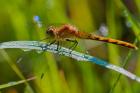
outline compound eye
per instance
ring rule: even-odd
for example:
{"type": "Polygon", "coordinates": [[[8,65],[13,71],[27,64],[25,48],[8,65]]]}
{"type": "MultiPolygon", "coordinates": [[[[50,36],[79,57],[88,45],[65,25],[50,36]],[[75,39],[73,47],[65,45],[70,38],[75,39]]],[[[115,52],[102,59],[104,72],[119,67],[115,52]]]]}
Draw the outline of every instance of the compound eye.
{"type": "Polygon", "coordinates": [[[46,34],[51,35],[52,37],[53,33],[53,30],[55,30],[51,27],[49,27],[46,32],[46,34]]]}

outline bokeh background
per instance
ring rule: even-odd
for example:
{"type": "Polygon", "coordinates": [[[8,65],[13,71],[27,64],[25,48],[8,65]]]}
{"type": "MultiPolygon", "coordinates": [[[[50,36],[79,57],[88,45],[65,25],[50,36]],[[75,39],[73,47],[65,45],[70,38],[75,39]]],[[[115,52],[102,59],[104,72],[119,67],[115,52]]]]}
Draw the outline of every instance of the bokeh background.
{"type": "MultiPolygon", "coordinates": [[[[51,25],[72,24],[79,28],[80,31],[86,31],[84,32],[99,34],[104,36],[113,38],[133,43],[135,42],[137,46],[139,46],[140,34],[140,0],[0,0],[0,41],[2,42],[20,40],[40,40],[45,37],[46,37],[45,32],[48,26],[51,25]],[[39,27],[37,22],[34,21],[34,16],[39,16],[42,27],[39,27]]],[[[68,57],[62,56],[48,52],[40,53],[36,51],[32,51],[17,49],[7,49],[3,50],[0,50],[0,87],[5,86],[0,89],[0,93],[123,93],[140,93],[140,83],[132,80],[122,75],[120,79],[118,80],[119,73],[105,68],[89,62],[83,62],[72,59],[68,57]],[[7,82],[17,81],[29,78],[31,77],[36,77],[36,79],[22,84],[18,84],[14,86],[8,87],[9,83],[7,82]]],[[[119,66],[123,66],[124,62],[127,62],[125,69],[139,76],[140,76],[140,55],[139,50],[134,50],[123,47],[116,45],[93,41],[78,40],[79,44],[75,50],[83,53],[87,53],[91,55],[107,61],[108,62],[119,66]]]]}

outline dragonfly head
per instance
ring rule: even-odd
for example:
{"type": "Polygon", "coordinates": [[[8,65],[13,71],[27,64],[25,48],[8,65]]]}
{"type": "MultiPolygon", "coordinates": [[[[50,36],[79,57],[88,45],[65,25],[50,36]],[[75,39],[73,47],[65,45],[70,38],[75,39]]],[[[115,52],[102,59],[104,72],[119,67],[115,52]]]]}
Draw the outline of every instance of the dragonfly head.
{"type": "Polygon", "coordinates": [[[55,36],[54,35],[54,30],[56,29],[52,26],[48,27],[48,29],[46,30],[46,34],[51,37],[55,36]]]}

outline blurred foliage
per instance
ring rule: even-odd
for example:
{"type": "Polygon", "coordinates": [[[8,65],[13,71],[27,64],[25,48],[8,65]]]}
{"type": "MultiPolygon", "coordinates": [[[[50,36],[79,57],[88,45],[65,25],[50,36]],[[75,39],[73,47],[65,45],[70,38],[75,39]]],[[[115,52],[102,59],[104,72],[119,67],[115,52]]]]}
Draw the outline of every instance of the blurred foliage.
{"type": "MultiPolygon", "coordinates": [[[[45,37],[46,37],[45,32],[46,28],[50,25],[64,24],[68,23],[77,26],[81,31],[85,31],[91,33],[102,33],[98,30],[103,24],[108,30],[108,37],[110,37],[134,43],[135,38],[136,39],[140,40],[140,21],[140,6],[139,4],[140,0],[0,0],[0,9],[0,38],[1,42],[7,41],[22,40],[40,40],[45,37]],[[40,17],[40,21],[41,21],[43,25],[40,29],[32,18],[36,15],[40,17]]],[[[1,93],[109,93],[118,76],[118,73],[109,70],[90,63],[79,62],[76,60],[55,54],[49,53],[39,53],[35,51],[30,51],[26,52],[18,49],[7,49],[5,50],[0,50],[0,85],[7,83],[11,81],[17,81],[34,76],[38,77],[35,80],[18,85],[7,88],[1,89],[1,93]],[[17,63],[17,60],[22,57],[21,61],[17,63]]],[[[128,55],[128,52],[130,49],[111,44],[106,44],[92,41],[82,41],[75,50],[84,52],[88,51],[90,55],[93,55],[105,60],[113,64],[119,65],[121,66],[128,55]]],[[[122,76],[113,90],[112,93],[140,93],[140,85],[135,81],[130,80],[126,77],[122,76]]],[[[140,62],[140,53],[139,48],[137,51],[133,50],[131,55],[127,63],[126,69],[140,76],[140,68],[139,70],[140,62]]]]}

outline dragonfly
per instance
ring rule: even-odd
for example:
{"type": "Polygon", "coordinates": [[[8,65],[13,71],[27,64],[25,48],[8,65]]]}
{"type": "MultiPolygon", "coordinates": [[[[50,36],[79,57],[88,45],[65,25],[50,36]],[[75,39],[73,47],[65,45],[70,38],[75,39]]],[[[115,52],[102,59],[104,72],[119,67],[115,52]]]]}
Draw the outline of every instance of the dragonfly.
{"type": "Polygon", "coordinates": [[[49,44],[57,43],[58,46],[60,42],[63,41],[70,41],[74,43],[75,44],[71,47],[69,48],[73,49],[78,45],[77,38],[82,39],[95,40],[105,42],[114,44],[126,47],[133,49],[137,49],[139,48],[135,45],[134,44],[119,40],[111,38],[109,38],[105,37],[90,33],[80,31],[74,26],[70,24],[64,24],[58,27],[54,26],[47,27],[49,28],[46,30],[46,34],[48,37],[54,39],[52,40],[54,41],[49,44]]]}

